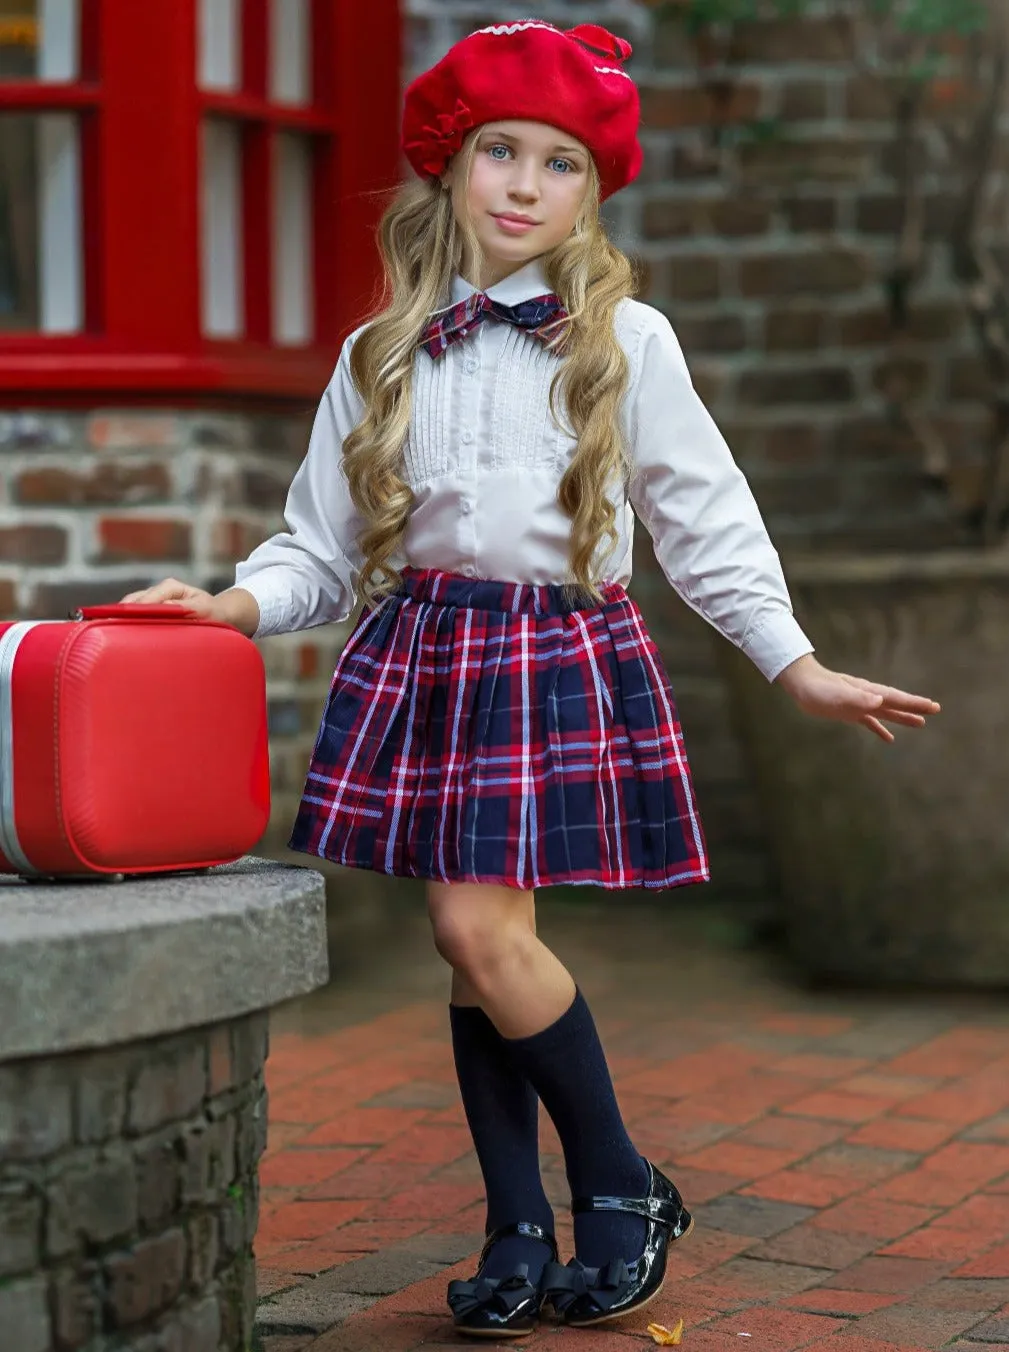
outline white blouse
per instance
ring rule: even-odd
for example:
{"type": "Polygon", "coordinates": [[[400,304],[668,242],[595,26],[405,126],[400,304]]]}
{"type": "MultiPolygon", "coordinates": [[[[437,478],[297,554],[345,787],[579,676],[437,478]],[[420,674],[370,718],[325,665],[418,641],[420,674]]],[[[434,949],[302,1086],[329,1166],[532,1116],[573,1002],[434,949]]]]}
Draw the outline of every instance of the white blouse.
{"type": "MultiPolygon", "coordinates": [[[[575,448],[574,438],[550,416],[549,391],[559,361],[534,335],[490,318],[436,360],[418,350],[404,475],[415,498],[398,565],[445,569],[476,577],[538,584],[567,581],[570,522],[556,502],[557,487],[575,448]]],[[[631,576],[634,512],[649,530],[661,570],[680,597],[748,655],[769,680],[813,647],[794,618],[779,561],[744,476],[695,391],[673,329],[655,308],[625,299],[616,312],[616,333],[629,358],[630,382],[620,417],[633,468],[627,495],[615,484],[617,548],[605,563],[605,540],[597,556],[597,576],[626,585],[631,576]]],[[[364,560],[355,541],[361,525],[342,468],[342,442],[360,419],[364,407],[351,379],[349,357],[355,334],[347,340],[318,410],[305,459],[294,477],[284,513],[288,529],[264,542],[236,570],[236,584],[256,597],[261,616],[257,637],[345,619],[354,607],[357,572],[364,560]]],[[[488,295],[510,305],[550,291],[540,263],[536,260],[489,290],[488,295]]],[[[456,277],[451,302],[467,299],[475,288],[456,277]]]]}

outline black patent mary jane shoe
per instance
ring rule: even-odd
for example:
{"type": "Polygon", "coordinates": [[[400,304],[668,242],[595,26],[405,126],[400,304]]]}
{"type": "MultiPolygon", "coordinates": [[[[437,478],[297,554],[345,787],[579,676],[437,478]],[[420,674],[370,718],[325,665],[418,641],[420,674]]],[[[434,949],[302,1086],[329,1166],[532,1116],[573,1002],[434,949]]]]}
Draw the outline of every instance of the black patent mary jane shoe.
{"type": "Polygon", "coordinates": [[[481,1253],[476,1276],[471,1280],[454,1280],[449,1283],[447,1297],[457,1332],[474,1337],[497,1338],[521,1338],[534,1332],[538,1324],[543,1301],[542,1284],[529,1281],[528,1265],[521,1263],[511,1275],[501,1278],[486,1278],[481,1275],[481,1269],[492,1247],[503,1238],[516,1235],[538,1240],[549,1247],[553,1264],[557,1259],[557,1245],[554,1236],[539,1226],[528,1222],[520,1222],[500,1228],[488,1237],[481,1253]]]}
{"type": "Polygon", "coordinates": [[[645,1161],[649,1171],[649,1189],[646,1197],[633,1199],[605,1196],[575,1199],[571,1208],[573,1214],[595,1211],[619,1211],[644,1216],[648,1221],[644,1251],[638,1259],[630,1263],[618,1257],[600,1269],[588,1268],[575,1258],[566,1266],[550,1262],[544,1271],[542,1282],[544,1301],[551,1304],[564,1323],[573,1327],[586,1327],[621,1318],[645,1306],[658,1295],[665,1280],[668,1250],[671,1243],[688,1235],[693,1227],[693,1219],[687,1211],[675,1186],[653,1165],[645,1161]]]}

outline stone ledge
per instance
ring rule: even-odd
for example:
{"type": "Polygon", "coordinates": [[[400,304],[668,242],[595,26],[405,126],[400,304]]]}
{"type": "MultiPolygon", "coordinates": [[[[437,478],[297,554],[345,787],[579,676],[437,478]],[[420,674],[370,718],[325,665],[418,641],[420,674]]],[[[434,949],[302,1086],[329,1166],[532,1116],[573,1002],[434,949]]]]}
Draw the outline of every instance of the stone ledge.
{"type": "Polygon", "coordinates": [[[324,882],[316,871],[250,858],[200,874],[105,883],[32,883],[0,878],[0,1061],[133,1041],[229,1019],[267,1008],[323,985],[327,978],[324,882]]]}

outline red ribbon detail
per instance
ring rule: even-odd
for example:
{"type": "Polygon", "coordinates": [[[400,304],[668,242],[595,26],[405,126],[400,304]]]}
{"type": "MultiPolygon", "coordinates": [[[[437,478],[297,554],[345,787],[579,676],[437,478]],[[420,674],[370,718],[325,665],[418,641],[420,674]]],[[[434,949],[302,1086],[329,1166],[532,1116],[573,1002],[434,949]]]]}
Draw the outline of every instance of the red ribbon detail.
{"type": "Polygon", "coordinates": [[[422,127],[422,137],[407,144],[407,149],[417,151],[423,156],[422,167],[426,173],[436,176],[443,172],[449,160],[460,150],[466,134],[474,125],[474,119],[468,106],[458,99],[452,113],[442,113],[437,116],[435,125],[422,127]]]}

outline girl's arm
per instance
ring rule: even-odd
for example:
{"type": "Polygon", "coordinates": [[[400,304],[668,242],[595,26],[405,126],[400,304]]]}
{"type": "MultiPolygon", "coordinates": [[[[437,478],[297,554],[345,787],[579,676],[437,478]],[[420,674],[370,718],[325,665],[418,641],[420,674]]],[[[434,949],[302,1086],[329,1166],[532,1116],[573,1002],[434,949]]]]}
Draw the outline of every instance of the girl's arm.
{"type": "Polygon", "coordinates": [[[288,533],[278,533],[256,548],[236,569],[236,588],[252,596],[260,612],[255,637],[301,629],[347,618],[355,605],[357,572],[363,560],[355,542],[362,523],[352,501],[343,468],[342,443],[359,421],[364,408],[352,381],[349,364],[351,339],[344,346],[334,375],[325,392],[316,415],[306,456],[291,483],[284,514],[288,533]]]}
{"type": "Polygon", "coordinates": [[[351,499],[343,470],[342,443],[359,421],[363,409],[348,367],[353,336],[345,344],[335,372],[318,408],[306,456],[291,483],[284,514],[289,533],[280,533],[263,542],[236,570],[236,586],[216,596],[172,578],[123,598],[124,602],[138,604],[178,604],[201,616],[231,624],[249,637],[261,637],[345,619],[355,604],[356,575],[362,559],[355,543],[361,522],[351,499]]]}
{"type": "Polygon", "coordinates": [[[721,434],[694,389],[680,346],[667,320],[651,307],[635,306],[643,327],[637,345],[629,344],[631,378],[625,408],[625,429],[633,465],[628,498],[652,537],[656,556],[665,576],[683,600],[751,658],[769,681],[776,681],[809,714],[862,724],[887,741],[893,738],[880,720],[921,727],[925,715],[939,711],[934,701],[825,669],[812,654],[814,647],[795,620],[780,563],[748,485],[721,434]]]}

